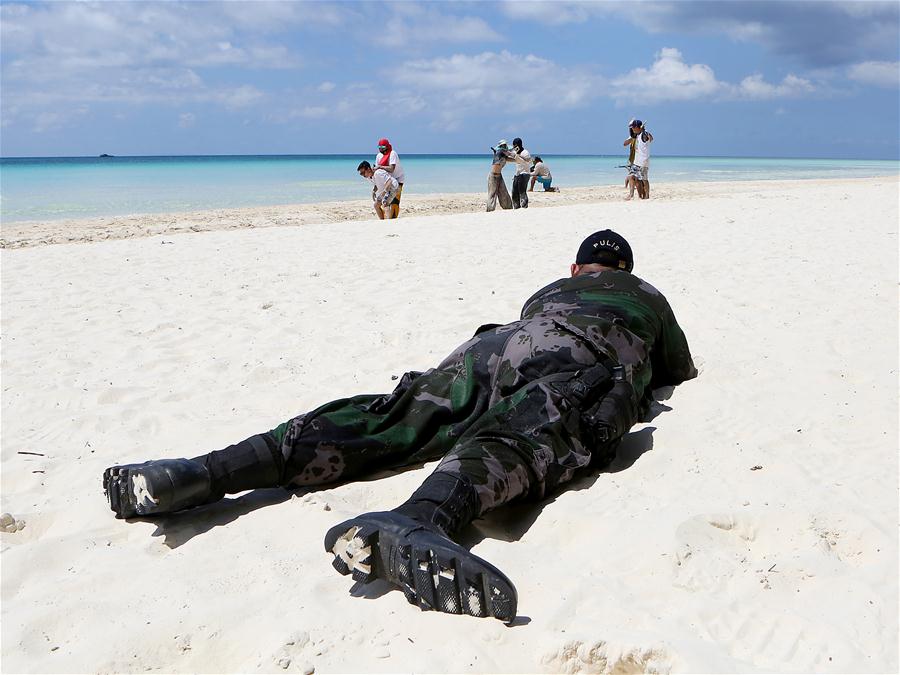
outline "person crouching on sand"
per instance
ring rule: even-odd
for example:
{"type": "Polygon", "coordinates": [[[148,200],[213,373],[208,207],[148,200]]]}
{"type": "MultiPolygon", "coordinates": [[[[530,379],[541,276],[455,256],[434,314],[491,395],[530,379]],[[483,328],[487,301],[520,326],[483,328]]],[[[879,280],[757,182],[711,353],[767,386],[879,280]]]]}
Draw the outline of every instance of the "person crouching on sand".
{"type": "Polygon", "coordinates": [[[531,179],[529,191],[533,193],[536,180],[541,183],[545,192],[558,192],[558,188],[552,187],[552,176],[549,169],[540,156],[535,156],[533,165],[530,172],[531,179]]]}
{"type": "Polygon", "coordinates": [[[358,165],[357,170],[360,176],[372,181],[374,185],[373,194],[374,208],[379,219],[395,219],[399,213],[399,198],[401,187],[397,179],[381,167],[375,169],[365,160],[358,165]]]}

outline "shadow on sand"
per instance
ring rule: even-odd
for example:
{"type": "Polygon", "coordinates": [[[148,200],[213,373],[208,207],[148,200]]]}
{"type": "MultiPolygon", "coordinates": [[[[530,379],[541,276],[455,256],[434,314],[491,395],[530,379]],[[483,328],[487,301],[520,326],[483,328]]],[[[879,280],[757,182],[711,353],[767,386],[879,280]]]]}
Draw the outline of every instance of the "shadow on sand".
{"type": "Polygon", "coordinates": [[[511,542],[520,540],[535,522],[543,509],[554,502],[558,496],[567,492],[589,489],[605,474],[619,473],[631,467],[643,455],[652,450],[655,427],[650,426],[624,436],[613,461],[607,466],[596,469],[586,469],[577,474],[571,481],[559,487],[540,502],[517,502],[491,512],[482,517],[461,532],[457,538],[460,544],[469,549],[488,538],[511,542]]]}
{"type": "MultiPolygon", "coordinates": [[[[515,503],[487,514],[463,530],[456,538],[459,544],[469,550],[487,537],[510,542],[520,540],[528,531],[545,507],[553,503],[561,493],[589,489],[605,474],[621,472],[631,467],[641,456],[652,450],[655,427],[650,426],[624,436],[613,461],[602,469],[586,469],[538,503],[529,502],[515,503]]],[[[291,490],[281,488],[256,489],[235,498],[227,498],[208,505],[151,519],[158,527],[152,536],[164,536],[166,546],[174,549],[217,527],[227,525],[257,509],[287,501],[295,494],[304,494],[316,490],[307,488],[291,490]]],[[[400,592],[394,585],[380,579],[368,584],[354,583],[350,590],[352,596],[367,599],[377,599],[392,591],[400,592]]],[[[363,480],[367,481],[423,466],[418,465],[380,472],[363,480]]],[[[661,413],[671,409],[667,406],[655,401],[646,420],[652,419],[661,413]]],[[[520,615],[509,625],[513,627],[527,625],[531,621],[530,617],[520,615]]],[[[320,489],[335,487],[330,485],[320,489]]]]}
{"type": "MultiPolygon", "coordinates": [[[[600,469],[588,469],[581,472],[571,481],[561,486],[541,502],[517,502],[487,514],[461,532],[458,537],[459,543],[469,549],[487,537],[505,541],[517,541],[525,534],[545,507],[554,502],[557,496],[566,492],[588,489],[604,474],[623,471],[633,465],[641,455],[652,450],[654,426],[624,435],[613,462],[600,469]]],[[[252,490],[240,496],[227,498],[211,504],[175,513],[149,518],[130,520],[154,522],[158,528],[150,536],[165,536],[165,546],[174,549],[217,527],[228,525],[239,518],[260,508],[285,502],[294,495],[334,488],[334,483],[320,488],[299,488],[292,490],[278,487],[252,490]]],[[[356,482],[373,482],[386,476],[423,467],[421,463],[411,466],[379,472],[356,482]]],[[[671,408],[655,402],[648,420],[671,408]]]]}

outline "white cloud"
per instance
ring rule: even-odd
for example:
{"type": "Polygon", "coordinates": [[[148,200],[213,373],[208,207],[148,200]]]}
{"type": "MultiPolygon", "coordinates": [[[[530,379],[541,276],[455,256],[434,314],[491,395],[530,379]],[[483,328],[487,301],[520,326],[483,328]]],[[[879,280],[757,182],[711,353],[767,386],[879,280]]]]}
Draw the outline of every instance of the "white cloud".
{"type": "Polygon", "coordinates": [[[304,106],[304,107],[291,112],[291,116],[310,119],[317,119],[326,117],[329,113],[329,109],[324,106],[304,106]]]}
{"type": "Polygon", "coordinates": [[[337,86],[333,83],[328,81],[324,81],[318,85],[317,90],[323,93],[328,93],[334,90],[337,86]]]}
{"type": "Polygon", "coordinates": [[[470,16],[460,16],[439,11],[435,5],[421,4],[407,2],[390,5],[393,15],[382,21],[390,30],[378,30],[372,32],[372,39],[377,44],[393,48],[397,45],[422,44],[426,45],[456,43],[485,42],[501,42],[504,38],[498,33],[482,18],[470,16]]]}
{"type": "Polygon", "coordinates": [[[138,75],[134,78],[129,77],[121,78],[121,82],[130,82],[134,84],[148,84],[163,90],[177,90],[188,91],[202,88],[204,82],[192,69],[176,69],[174,70],[156,71],[138,75]]]}
{"type": "MultiPolygon", "coordinates": [[[[3,57],[4,100],[15,98],[22,108],[42,101],[75,104],[94,101],[121,101],[136,104],[151,102],[179,104],[187,100],[206,100],[232,107],[248,106],[262,97],[258,89],[236,82],[206,86],[197,71],[201,69],[228,67],[234,70],[229,78],[238,80],[243,69],[277,69],[299,66],[299,58],[270,35],[259,36],[232,19],[233,5],[252,4],[254,12],[279,13],[286,4],[296,19],[311,14],[308,7],[301,11],[291,3],[263,3],[62,2],[37,5],[8,3],[0,5],[3,57]]],[[[10,111],[4,102],[4,115],[10,111]]]]}
{"type": "Polygon", "coordinates": [[[44,112],[37,115],[34,120],[33,130],[36,132],[41,133],[49,129],[53,129],[62,126],[60,114],[51,112],[44,112]]]}
{"type": "Polygon", "coordinates": [[[475,55],[457,54],[449,57],[407,62],[402,69],[386,73],[398,84],[409,88],[423,98],[429,107],[440,112],[441,123],[446,126],[455,125],[461,117],[469,114],[490,111],[502,111],[511,107],[521,111],[528,111],[546,107],[553,109],[567,109],[579,106],[596,96],[600,78],[584,69],[568,69],[548,60],[532,55],[516,55],[504,50],[500,52],[485,52],[475,55]]]}
{"type": "Polygon", "coordinates": [[[161,69],[141,71],[125,71],[114,81],[98,81],[87,83],[81,81],[60,79],[53,87],[16,89],[14,96],[7,93],[19,83],[4,79],[4,116],[22,117],[29,110],[51,109],[55,111],[64,110],[67,106],[90,103],[116,103],[132,105],[158,104],[177,105],[196,103],[215,103],[231,108],[247,107],[265,99],[264,93],[252,85],[209,86],[191,69],[161,69]],[[7,106],[7,99],[15,99],[15,106],[7,106]]]}
{"type": "Polygon", "coordinates": [[[752,100],[798,97],[814,93],[818,89],[808,80],[789,73],[778,85],[767,82],[761,74],[754,74],[746,77],[737,85],[718,80],[712,68],[705,64],[686,64],[679,49],[663,48],[657,55],[656,61],[648,68],[637,68],[622,76],[613,79],[610,83],[610,95],[619,102],[653,103],[668,101],[745,99],[752,100]]]}
{"type": "Polygon", "coordinates": [[[178,126],[181,128],[188,128],[193,127],[196,121],[196,116],[192,113],[181,113],[179,116],[178,126]]]}
{"type": "Polygon", "coordinates": [[[872,61],[855,64],[848,69],[848,77],[853,80],[861,83],[886,88],[897,88],[900,84],[900,62],[872,61]]]}
{"type": "Polygon", "coordinates": [[[780,84],[771,84],[765,81],[761,74],[754,74],[743,79],[734,93],[739,97],[757,100],[801,96],[815,91],[814,85],[808,80],[790,74],[785,77],[780,84]]]}
{"type": "Polygon", "coordinates": [[[812,67],[819,68],[851,64],[863,58],[870,59],[893,57],[898,51],[898,20],[900,16],[900,4],[892,2],[854,1],[807,1],[801,0],[772,2],[732,1],[639,1],[619,2],[555,0],[551,2],[507,0],[499,6],[510,19],[528,21],[543,25],[615,20],[625,21],[646,32],[660,34],[708,34],[727,37],[738,42],[754,42],[775,53],[793,57],[812,67]]]}
{"type": "Polygon", "coordinates": [[[54,111],[49,111],[38,113],[33,119],[32,130],[37,133],[56,130],[66,127],[72,124],[76,118],[86,115],[89,111],[88,106],[78,106],[78,107],[66,110],[64,112],[54,111]]]}
{"type": "Polygon", "coordinates": [[[601,16],[611,13],[611,8],[607,3],[591,2],[544,2],[513,0],[505,0],[500,6],[503,12],[512,19],[519,20],[527,20],[542,24],[559,25],[571,23],[583,23],[594,17],[601,16]]]}
{"type": "Polygon", "coordinates": [[[663,48],[657,55],[657,60],[648,68],[636,68],[625,75],[613,79],[610,83],[610,90],[612,97],[620,101],[628,101],[650,103],[672,100],[691,100],[699,98],[712,98],[721,94],[727,87],[717,80],[711,67],[704,64],[686,64],[683,60],[681,52],[673,48],[663,48]]]}
{"type": "Polygon", "coordinates": [[[212,92],[207,95],[201,95],[197,98],[208,100],[221,102],[228,107],[235,108],[240,108],[249,106],[258,102],[264,98],[264,94],[255,87],[250,85],[243,85],[237,87],[224,89],[212,92]]]}
{"type": "Polygon", "coordinates": [[[399,88],[395,88],[389,92],[383,92],[378,88],[369,84],[355,84],[347,87],[346,93],[335,105],[333,109],[335,115],[343,120],[350,121],[371,115],[375,110],[380,114],[390,114],[391,117],[400,118],[415,114],[429,108],[428,97],[420,92],[399,88]]]}
{"type": "Polygon", "coordinates": [[[298,27],[343,27],[359,16],[351,3],[296,2],[280,0],[269,2],[255,0],[251,2],[242,2],[228,1],[220,4],[219,10],[229,23],[242,26],[254,32],[270,33],[288,30],[298,27]]]}

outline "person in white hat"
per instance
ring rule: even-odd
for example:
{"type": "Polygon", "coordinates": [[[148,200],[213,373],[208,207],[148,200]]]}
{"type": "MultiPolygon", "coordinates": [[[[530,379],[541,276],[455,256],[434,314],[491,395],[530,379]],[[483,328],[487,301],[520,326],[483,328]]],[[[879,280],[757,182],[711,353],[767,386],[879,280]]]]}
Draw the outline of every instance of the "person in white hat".
{"type": "Polygon", "coordinates": [[[502,170],[507,162],[514,159],[514,154],[509,148],[507,140],[501,139],[496,146],[491,148],[493,152],[492,166],[488,176],[488,196],[486,209],[489,213],[495,209],[498,201],[502,209],[511,209],[513,205],[502,175],[502,170]]]}

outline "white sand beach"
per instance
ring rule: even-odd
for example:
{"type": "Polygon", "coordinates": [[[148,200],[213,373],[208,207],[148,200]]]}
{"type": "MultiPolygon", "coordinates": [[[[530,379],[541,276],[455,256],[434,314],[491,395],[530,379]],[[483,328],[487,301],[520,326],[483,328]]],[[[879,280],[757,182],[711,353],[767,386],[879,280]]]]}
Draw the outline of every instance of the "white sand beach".
{"type": "MultiPolygon", "coordinates": [[[[375,219],[371,199],[309,204],[295,204],[171,213],[164,213],[4,223],[0,231],[0,248],[17,248],[54,243],[74,243],[181,233],[319,224],[361,220],[370,221],[375,219]]],[[[752,193],[757,194],[781,190],[782,183],[774,181],[729,181],[725,182],[686,182],[653,184],[652,195],[654,201],[752,193]]],[[[478,193],[452,193],[419,195],[404,193],[400,217],[484,212],[486,195],[478,193]]],[[[546,193],[540,188],[529,194],[531,208],[539,208],[622,200],[626,192],[621,186],[602,185],[589,187],[563,188],[562,192],[546,193]]],[[[801,184],[826,186],[834,184],[833,180],[805,180],[801,184]]],[[[853,179],[844,183],[867,179],[853,179]]]]}
{"type": "Polygon", "coordinates": [[[18,225],[2,226],[2,511],[23,522],[24,530],[2,533],[2,672],[898,672],[898,179],[891,179],[654,185],[651,201],[623,202],[621,188],[583,189],[536,197],[528,211],[477,212],[482,195],[406,199],[399,221],[365,220],[368,203],[18,225]],[[635,273],[665,292],[690,342],[701,376],[664,396],[652,421],[634,427],[611,470],[584,476],[544,503],[514,505],[475,521],[464,541],[510,576],[519,590],[519,619],[511,628],[492,620],[419,611],[388,585],[357,586],[333,570],[321,540],[327,528],[361,512],[395,507],[413,491],[434,465],[317,491],[260,490],[154,521],[116,521],[101,492],[101,471],[114,463],[194,455],[226,446],[335,397],[393,389],[392,376],[433,365],[483,323],[513,321],[531,292],[566,274],[584,236],[608,226],[625,235],[635,250],[635,273]]]}

